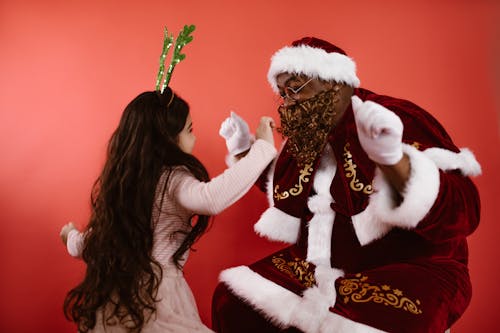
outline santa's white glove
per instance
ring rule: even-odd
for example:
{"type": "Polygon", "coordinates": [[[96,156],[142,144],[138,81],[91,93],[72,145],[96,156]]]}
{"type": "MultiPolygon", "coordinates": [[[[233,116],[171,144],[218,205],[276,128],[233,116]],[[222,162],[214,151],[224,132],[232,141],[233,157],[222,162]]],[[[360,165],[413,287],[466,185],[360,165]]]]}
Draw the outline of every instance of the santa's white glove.
{"type": "Polygon", "coordinates": [[[222,122],[219,132],[220,136],[221,136],[226,140],[226,144],[229,154],[234,156],[246,151],[251,148],[251,137],[248,124],[241,118],[235,112],[231,111],[231,115],[222,122]]]}
{"type": "Polygon", "coordinates": [[[352,106],[356,123],[358,136],[362,147],[372,161],[382,165],[393,165],[400,161],[403,156],[402,145],[403,124],[400,118],[393,112],[381,105],[371,101],[362,101],[358,96],[352,96],[352,106]]]}

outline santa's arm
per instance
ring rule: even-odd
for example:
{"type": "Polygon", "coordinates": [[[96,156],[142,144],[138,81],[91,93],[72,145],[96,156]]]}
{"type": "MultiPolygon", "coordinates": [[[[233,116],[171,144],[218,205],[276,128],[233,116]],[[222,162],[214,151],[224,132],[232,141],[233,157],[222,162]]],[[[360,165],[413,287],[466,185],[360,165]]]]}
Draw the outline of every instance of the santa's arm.
{"type": "MultiPolygon", "coordinates": [[[[353,224],[361,244],[366,244],[382,236],[394,227],[414,229],[425,238],[442,241],[451,237],[464,236],[473,231],[478,224],[479,198],[475,186],[467,176],[473,176],[480,173],[481,169],[473,154],[467,149],[459,150],[447,144],[448,148],[433,147],[433,143],[440,144],[437,138],[427,140],[425,146],[430,147],[420,152],[414,145],[402,143],[402,134],[403,126],[399,117],[394,113],[380,104],[370,101],[364,102],[353,96],[353,107],[359,140],[366,153],[378,165],[373,182],[375,192],[371,195],[369,204],[363,212],[353,217],[353,224]]],[[[416,121],[417,129],[412,131],[429,133],[440,132],[439,127],[428,123],[431,128],[422,129],[416,121]]],[[[447,135],[442,133],[443,140],[447,141],[447,135]]]]}
{"type": "Polygon", "coordinates": [[[395,191],[394,195],[396,198],[394,199],[398,201],[402,200],[401,194],[402,194],[405,188],[410,175],[411,168],[411,164],[408,155],[404,154],[400,161],[393,165],[387,165],[377,164],[378,167],[382,172],[387,180],[395,191]]]}
{"type": "Polygon", "coordinates": [[[358,96],[352,96],[352,106],[355,117],[358,137],[362,147],[371,160],[375,162],[395,191],[392,196],[399,201],[402,200],[401,195],[403,193],[410,174],[411,167],[411,163],[408,155],[403,153],[403,145],[402,141],[403,129],[403,123],[397,115],[380,104],[370,101],[363,102],[358,96]]]}

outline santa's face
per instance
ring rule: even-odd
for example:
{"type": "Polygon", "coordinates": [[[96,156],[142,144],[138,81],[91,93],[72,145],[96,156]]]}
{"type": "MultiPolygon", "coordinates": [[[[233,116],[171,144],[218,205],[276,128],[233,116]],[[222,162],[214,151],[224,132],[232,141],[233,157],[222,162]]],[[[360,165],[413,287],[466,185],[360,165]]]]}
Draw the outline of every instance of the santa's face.
{"type": "Polygon", "coordinates": [[[277,130],[290,140],[288,147],[289,152],[293,155],[301,165],[310,164],[323,149],[328,135],[343,115],[352,95],[352,88],[345,85],[287,73],[283,73],[277,76],[277,83],[283,100],[278,110],[280,115],[281,127],[277,130]]]}
{"type": "Polygon", "coordinates": [[[288,73],[281,73],[276,78],[278,88],[281,97],[283,98],[282,105],[286,107],[297,102],[310,98],[321,92],[332,88],[332,83],[308,77],[304,75],[300,75],[288,73]]]}
{"type": "Polygon", "coordinates": [[[285,72],[280,74],[276,77],[277,84],[282,101],[281,106],[283,107],[287,107],[312,98],[322,92],[333,90],[334,87],[339,87],[339,90],[335,89],[335,92],[338,97],[338,102],[336,102],[336,116],[334,120],[334,124],[338,122],[344,113],[350,103],[353,92],[353,88],[345,84],[334,82],[336,81],[325,81],[317,78],[313,78],[300,74],[289,73],[285,72]]]}

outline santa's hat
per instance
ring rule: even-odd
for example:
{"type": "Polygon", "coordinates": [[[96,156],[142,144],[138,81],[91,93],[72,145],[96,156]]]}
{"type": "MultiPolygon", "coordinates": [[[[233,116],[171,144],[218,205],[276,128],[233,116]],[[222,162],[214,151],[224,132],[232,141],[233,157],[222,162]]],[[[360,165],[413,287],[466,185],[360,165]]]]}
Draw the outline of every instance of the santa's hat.
{"type": "Polygon", "coordinates": [[[284,72],[302,74],[311,77],[318,78],[329,81],[333,80],[340,83],[344,83],[353,87],[359,87],[360,82],[356,74],[356,64],[343,50],[328,42],[314,37],[305,37],[292,43],[292,46],[285,47],[277,51],[271,58],[271,64],[268,73],[268,80],[275,92],[278,92],[276,80],[277,75],[284,72]]]}

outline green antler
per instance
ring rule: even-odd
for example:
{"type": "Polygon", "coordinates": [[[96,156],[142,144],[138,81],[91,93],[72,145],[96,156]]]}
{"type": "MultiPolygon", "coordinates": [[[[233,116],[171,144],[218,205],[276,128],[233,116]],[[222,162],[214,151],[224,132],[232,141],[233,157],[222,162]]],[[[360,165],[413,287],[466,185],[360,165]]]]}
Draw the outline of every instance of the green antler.
{"type": "Polygon", "coordinates": [[[167,30],[165,27],[165,33],[163,47],[162,52],[160,58],[160,66],[157,77],[156,84],[156,89],[163,93],[164,89],[167,87],[172,75],[172,73],[176,65],[181,61],[185,59],[185,54],[181,53],[182,48],[193,40],[193,36],[189,35],[195,30],[195,25],[185,25],[175,41],[174,49],[171,61],[166,73],[164,77],[165,63],[165,59],[168,52],[173,42],[173,35],[169,35],[167,30]],[[163,77],[163,81],[160,89],[160,83],[163,77]]]}
{"type": "MultiPolygon", "coordinates": [[[[165,64],[164,64],[166,56],[173,42],[173,35],[169,36],[167,28],[165,28],[164,31],[164,39],[162,52],[160,58],[160,65],[157,77],[155,90],[159,91],[160,89],[160,83],[164,75],[164,72],[165,64]]],[[[163,92],[164,88],[163,86],[160,91],[163,92]]]]}

